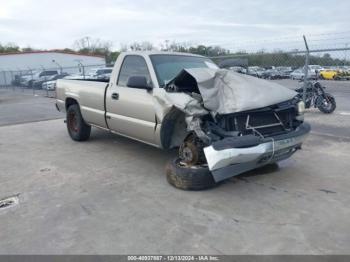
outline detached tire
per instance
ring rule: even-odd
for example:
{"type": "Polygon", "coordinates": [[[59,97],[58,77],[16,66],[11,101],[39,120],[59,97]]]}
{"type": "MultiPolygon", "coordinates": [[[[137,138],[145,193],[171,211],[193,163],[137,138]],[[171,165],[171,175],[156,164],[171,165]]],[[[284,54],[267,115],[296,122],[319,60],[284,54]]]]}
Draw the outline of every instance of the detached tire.
{"type": "Polygon", "coordinates": [[[72,104],[67,110],[67,114],[66,118],[67,128],[69,134],[72,139],[76,141],[85,141],[89,139],[91,131],[91,126],[87,125],[82,117],[79,106],[78,104],[72,104]]]}
{"type": "Polygon", "coordinates": [[[168,163],[166,167],[166,172],[167,180],[170,184],[179,189],[186,190],[201,190],[211,188],[215,186],[216,184],[211,173],[207,167],[200,166],[188,167],[184,165],[181,165],[180,159],[176,158],[168,163]]]}

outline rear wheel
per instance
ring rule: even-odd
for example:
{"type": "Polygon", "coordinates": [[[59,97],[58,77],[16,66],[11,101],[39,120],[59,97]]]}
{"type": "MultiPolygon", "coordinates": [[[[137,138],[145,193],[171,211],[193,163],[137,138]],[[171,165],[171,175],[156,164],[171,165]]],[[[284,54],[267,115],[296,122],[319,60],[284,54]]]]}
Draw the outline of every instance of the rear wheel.
{"type": "Polygon", "coordinates": [[[78,104],[72,104],[67,110],[67,120],[66,118],[67,128],[68,132],[71,138],[76,141],[84,141],[89,139],[91,131],[91,126],[87,125],[82,117],[79,106],[78,104]]]}

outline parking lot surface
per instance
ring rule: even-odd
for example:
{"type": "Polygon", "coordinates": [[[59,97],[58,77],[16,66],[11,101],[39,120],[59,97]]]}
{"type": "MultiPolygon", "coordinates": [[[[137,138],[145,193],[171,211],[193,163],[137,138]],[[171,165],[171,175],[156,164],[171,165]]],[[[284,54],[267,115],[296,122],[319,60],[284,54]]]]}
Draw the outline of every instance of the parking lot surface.
{"type": "MultiPolygon", "coordinates": [[[[11,196],[18,196],[19,204],[0,210],[0,254],[136,254],[153,254],[157,253],[180,254],[348,254],[350,243],[350,179],[349,175],[350,121],[346,100],[350,88],[349,83],[343,87],[330,92],[336,95],[338,108],[333,115],[324,115],[313,109],[306,114],[306,119],[315,127],[301,150],[292,157],[276,166],[270,166],[249,172],[233,178],[210,190],[191,192],[175,189],[166,182],[164,171],[165,163],[176,155],[175,151],[165,152],[147,145],[94,129],[90,140],[82,143],[72,141],[69,137],[62,119],[0,126],[0,199],[11,196]]],[[[53,108],[53,101],[43,97],[47,102],[46,108],[53,108]]]]}
{"type": "Polygon", "coordinates": [[[54,99],[52,98],[42,97],[46,93],[35,91],[37,92],[33,94],[30,90],[16,90],[0,89],[0,126],[3,126],[13,124],[24,123],[54,119],[61,118],[64,116],[57,111],[54,105],[54,99]]]}

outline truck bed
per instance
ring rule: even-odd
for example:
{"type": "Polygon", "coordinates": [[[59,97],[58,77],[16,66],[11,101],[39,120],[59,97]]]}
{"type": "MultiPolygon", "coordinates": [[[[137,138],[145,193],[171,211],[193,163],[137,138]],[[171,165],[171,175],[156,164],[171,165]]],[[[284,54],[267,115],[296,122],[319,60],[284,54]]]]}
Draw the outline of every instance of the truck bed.
{"type": "Polygon", "coordinates": [[[57,88],[57,97],[58,101],[62,101],[64,103],[67,97],[73,98],[79,102],[80,108],[82,114],[86,122],[97,125],[101,127],[107,127],[105,119],[105,94],[106,88],[108,84],[104,82],[96,81],[74,80],[67,80],[63,79],[58,81],[57,88]]]}

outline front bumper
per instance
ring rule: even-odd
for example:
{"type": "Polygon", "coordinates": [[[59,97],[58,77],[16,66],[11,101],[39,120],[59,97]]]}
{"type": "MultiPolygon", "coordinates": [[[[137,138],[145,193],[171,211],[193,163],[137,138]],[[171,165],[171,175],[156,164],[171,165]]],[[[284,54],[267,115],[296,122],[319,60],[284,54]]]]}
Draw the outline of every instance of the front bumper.
{"type": "Polygon", "coordinates": [[[209,169],[212,173],[215,181],[218,182],[228,178],[258,167],[285,159],[291,156],[296,150],[301,148],[301,145],[310,131],[310,124],[304,123],[295,130],[286,134],[281,135],[270,138],[261,139],[261,143],[250,147],[232,148],[226,146],[225,149],[215,149],[215,142],[214,144],[204,148],[204,152],[206,157],[209,169]]]}

